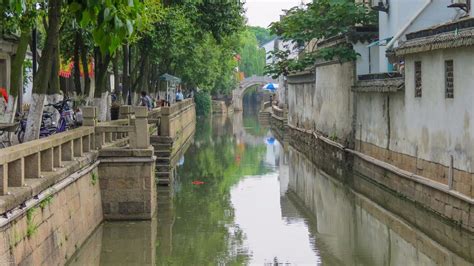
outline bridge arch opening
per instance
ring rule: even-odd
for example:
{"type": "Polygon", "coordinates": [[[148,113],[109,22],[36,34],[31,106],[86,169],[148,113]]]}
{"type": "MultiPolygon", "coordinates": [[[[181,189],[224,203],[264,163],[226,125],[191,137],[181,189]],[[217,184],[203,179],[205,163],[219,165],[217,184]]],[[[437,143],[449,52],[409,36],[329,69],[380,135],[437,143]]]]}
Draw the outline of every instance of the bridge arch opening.
{"type": "Polygon", "coordinates": [[[263,87],[265,84],[272,83],[277,83],[271,77],[265,76],[252,76],[241,81],[237,87],[233,91],[233,98],[234,110],[238,111],[242,111],[243,109],[243,99],[246,92],[253,87],[257,86],[259,88],[263,87]]]}

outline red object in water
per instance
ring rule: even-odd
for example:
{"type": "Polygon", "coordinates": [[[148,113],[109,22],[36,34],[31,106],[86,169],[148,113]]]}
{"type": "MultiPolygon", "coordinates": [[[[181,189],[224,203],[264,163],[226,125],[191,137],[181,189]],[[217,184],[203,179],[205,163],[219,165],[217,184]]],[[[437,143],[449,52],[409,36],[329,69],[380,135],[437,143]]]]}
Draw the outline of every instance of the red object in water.
{"type": "Polygon", "coordinates": [[[192,184],[195,185],[201,185],[205,183],[203,181],[195,180],[197,181],[193,181],[192,184]]]}

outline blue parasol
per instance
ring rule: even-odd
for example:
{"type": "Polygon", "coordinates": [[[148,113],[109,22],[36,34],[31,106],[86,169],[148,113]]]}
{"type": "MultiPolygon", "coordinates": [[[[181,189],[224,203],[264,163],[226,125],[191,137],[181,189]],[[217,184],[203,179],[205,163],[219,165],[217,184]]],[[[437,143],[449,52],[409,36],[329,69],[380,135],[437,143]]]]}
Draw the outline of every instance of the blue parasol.
{"type": "Polygon", "coordinates": [[[264,90],[268,90],[273,92],[274,91],[277,89],[278,89],[278,84],[273,83],[269,83],[264,86],[263,87],[264,90]]]}
{"type": "Polygon", "coordinates": [[[269,137],[265,139],[266,144],[270,145],[274,145],[275,141],[275,138],[273,137],[269,137]]]}

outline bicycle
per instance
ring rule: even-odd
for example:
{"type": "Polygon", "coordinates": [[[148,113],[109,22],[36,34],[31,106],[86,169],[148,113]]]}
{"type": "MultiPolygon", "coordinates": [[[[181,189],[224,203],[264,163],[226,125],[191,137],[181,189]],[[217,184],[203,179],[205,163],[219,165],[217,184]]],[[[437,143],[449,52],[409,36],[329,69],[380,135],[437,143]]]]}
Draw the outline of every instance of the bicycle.
{"type": "MultiPolygon", "coordinates": [[[[78,125],[75,121],[75,116],[73,111],[68,103],[72,101],[68,99],[64,100],[54,104],[48,104],[44,106],[52,106],[59,112],[60,116],[57,126],[54,120],[54,114],[50,112],[44,112],[43,111],[39,137],[42,138],[49,136],[53,134],[62,132],[66,131],[70,128],[74,128],[78,125]]],[[[24,141],[24,136],[26,129],[27,122],[24,114],[20,120],[20,125],[17,134],[18,141],[21,143],[24,141]]]]}

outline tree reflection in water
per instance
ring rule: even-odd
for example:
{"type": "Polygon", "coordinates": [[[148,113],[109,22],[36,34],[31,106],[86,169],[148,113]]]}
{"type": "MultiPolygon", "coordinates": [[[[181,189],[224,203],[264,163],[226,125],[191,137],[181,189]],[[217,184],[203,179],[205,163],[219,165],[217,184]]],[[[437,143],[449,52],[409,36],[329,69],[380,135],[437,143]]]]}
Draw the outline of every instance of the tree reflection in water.
{"type": "MultiPolygon", "coordinates": [[[[263,140],[259,146],[245,143],[246,139],[236,132],[234,136],[234,125],[227,117],[213,116],[215,117],[199,119],[196,128],[195,142],[186,153],[184,165],[178,167],[179,182],[176,186],[177,190],[174,198],[172,214],[174,222],[172,226],[172,237],[167,239],[158,238],[157,249],[157,262],[161,265],[205,265],[212,264],[239,265],[246,264],[249,260],[249,252],[243,248],[244,235],[242,231],[234,222],[234,210],[231,204],[230,193],[231,187],[237,183],[243,176],[254,175],[262,175],[273,170],[263,162],[267,150],[263,140]],[[205,183],[198,186],[192,184],[196,179],[205,183]]],[[[257,122],[250,121],[248,126],[255,126],[257,122]]]]}

